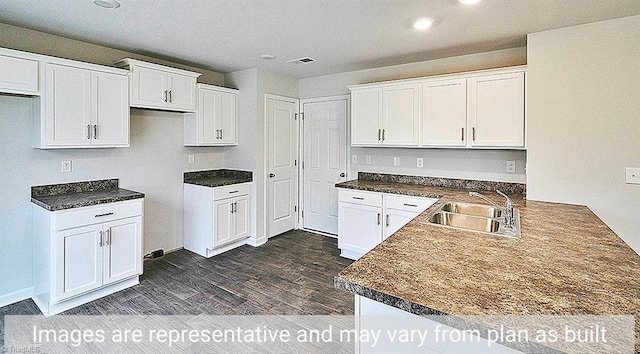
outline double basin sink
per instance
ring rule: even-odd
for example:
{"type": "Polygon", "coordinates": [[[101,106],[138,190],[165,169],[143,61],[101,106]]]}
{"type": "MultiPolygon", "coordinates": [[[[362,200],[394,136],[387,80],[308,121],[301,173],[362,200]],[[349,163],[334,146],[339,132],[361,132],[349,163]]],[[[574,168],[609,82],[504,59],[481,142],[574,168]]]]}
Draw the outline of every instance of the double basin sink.
{"type": "Polygon", "coordinates": [[[446,202],[437,206],[421,223],[458,229],[515,238],[521,238],[519,210],[513,208],[512,222],[511,226],[505,224],[504,209],[488,205],[452,202],[446,202]]]}

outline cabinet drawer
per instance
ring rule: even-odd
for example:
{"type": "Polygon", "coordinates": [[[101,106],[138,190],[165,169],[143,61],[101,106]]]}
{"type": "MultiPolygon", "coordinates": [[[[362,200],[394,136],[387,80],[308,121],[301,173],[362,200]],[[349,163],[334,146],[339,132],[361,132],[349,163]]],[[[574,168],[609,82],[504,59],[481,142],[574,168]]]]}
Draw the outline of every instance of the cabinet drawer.
{"type": "Polygon", "coordinates": [[[426,198],[406,196],[402,195],[390,194],[385,194],[386,202],[386,208],[391,209],[420,213],[428,208],[439,199],[433,198],[426,198]]]}
{"type": "Polygon", "coordinates": [[[217,200],[249,194],[250,190],[250,183],[240,183],[242,184],[237,184],[219,187],[215,187],[213,190],[213,200],[217,200]]]}
{"type": "Polygon", "coordinates": [[[103,204],[93,206],[78,208],[55,212],[53,216],[53,228],[56,230],[61,230],[79,226],[87,225],[125,218],[135,216],[142,215],[143,211],[143,199],[137,199],[133,200],[103,204]]]}
{"type": "Polygon", "coordinates": [[[346,202],[356,204],[374,206],[378,207],[382,207],[382,200],[383,196],[382,193],[368,192],[345,190],[339,190],[339,202],[346,202]]]}

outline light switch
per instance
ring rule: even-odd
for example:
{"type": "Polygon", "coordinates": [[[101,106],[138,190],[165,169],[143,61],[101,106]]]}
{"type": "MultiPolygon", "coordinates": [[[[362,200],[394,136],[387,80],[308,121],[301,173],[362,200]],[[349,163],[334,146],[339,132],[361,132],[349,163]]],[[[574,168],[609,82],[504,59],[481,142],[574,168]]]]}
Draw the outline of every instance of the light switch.
{"type": "Polygon", "coordinates": [[[394,157],[393,159],[393,163],[395,167],[401,166],[400,165],[400,161],[399,157],[394,157]]]}
{"type": "Polygon", "coordinates": [[[629,184],[640,184],[640,168],[626,168],[626,183],[629,184]]]}

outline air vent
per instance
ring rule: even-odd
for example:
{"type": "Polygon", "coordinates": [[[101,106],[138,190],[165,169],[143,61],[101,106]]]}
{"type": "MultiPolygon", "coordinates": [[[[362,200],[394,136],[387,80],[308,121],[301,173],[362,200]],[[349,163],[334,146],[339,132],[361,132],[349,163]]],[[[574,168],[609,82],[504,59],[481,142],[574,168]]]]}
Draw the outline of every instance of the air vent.
{"type": "Polygon", "coordinates": [[[309,57],[301,57],[303,58],[291,59],[293,60],[288,60],[287,63],[300,64],[304,64],[309,63],[314,61],[314,59],[309,57]]]}

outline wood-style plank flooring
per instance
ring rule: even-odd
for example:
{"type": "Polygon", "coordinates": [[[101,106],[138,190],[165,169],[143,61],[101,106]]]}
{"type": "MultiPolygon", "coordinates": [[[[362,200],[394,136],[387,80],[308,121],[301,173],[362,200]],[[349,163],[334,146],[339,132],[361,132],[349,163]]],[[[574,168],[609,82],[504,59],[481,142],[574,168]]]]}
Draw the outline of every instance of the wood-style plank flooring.
{"type": "MultiPolygon", "coordinates": [[[[353,294],[333,288],[333,277],[352,262],[340,257],[336,239],[301,231],[291,231],[270,239],[265,245],[256,248],[246,245],[208,259],[185,250],[180,250],[144,263],[144,272],[138,285],[67,311],[62,314],[77,315],[196,315],[200,314],[219,315],[306,315],[353,314],[353,294]]],[[[4,315],[36,315],[41,313],[32,300],[26,300],[0,308],[0,317],[4,319],[4,315]]],[[[4,341],[4,320],[0,324],[0,348],[4,341]]]]}

